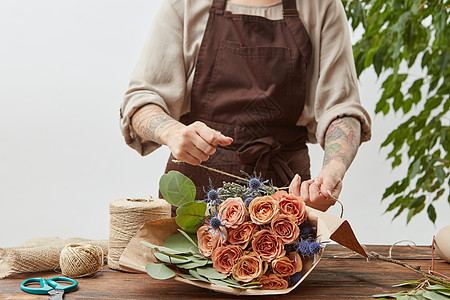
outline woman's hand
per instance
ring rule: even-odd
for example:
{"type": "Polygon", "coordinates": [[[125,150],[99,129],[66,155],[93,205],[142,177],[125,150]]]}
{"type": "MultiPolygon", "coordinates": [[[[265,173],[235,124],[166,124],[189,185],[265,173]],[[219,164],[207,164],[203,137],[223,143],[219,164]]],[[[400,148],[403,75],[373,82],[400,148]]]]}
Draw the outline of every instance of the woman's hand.
{"type": "Polygon", "coordinates": [[[342,181],[347,170],[356,155],[360,142],[360,123],[356,118],[350,117],[342,117],[334,120],[328,127],[325,137],[325,145],[324,158],[322,170],[316,178],[302,182],[300,177],[296,174],[289,187],[289,192],[300,195],[310,207],[325,211],[331,206],[334,205],[342,189],[342,181]]]}
{"type": "Polygon", "coordinates": [[[172,118],[160,107],[154,104],[148,104],[135,112],[132,118],[132,125],[134,130],[141,138],[153,141],[157,143],[167,145],[171,150],[174,157],[179,160],[195,165],[197,165],[204,161],[208,160],[209,156],[214,155],[217,145],[226,146],[232,143],[232,138],[228,137],[200,122],[195,122],[191,125],[187,126],[172,118]]]}
{"type": "Polygon", "coordinates": [[[305,201],[308,206],[325,212],[330,207],[335,204],[338,197],[342,189],[342,182],[338,175],[327,170],[323,170],[315,179],[312,179],[301,182],[301,177],[297,174],[289,185],[289,192],[299,196],[305,201]]]}
{"type": "Polygon", "coordinates": [[[218,145],[225,146],[229,145],[233,142],[232,138],[224,136],[223,134],[209,127],[201,122],[197,121],[192,124],[187,126],[180,123],[166,130],[162,136],[162,140],[171,150],[172,154],[176,159],[195,165],[201,164],[201,162],[208,160],[210,156],[214,154],[218,145]]]}

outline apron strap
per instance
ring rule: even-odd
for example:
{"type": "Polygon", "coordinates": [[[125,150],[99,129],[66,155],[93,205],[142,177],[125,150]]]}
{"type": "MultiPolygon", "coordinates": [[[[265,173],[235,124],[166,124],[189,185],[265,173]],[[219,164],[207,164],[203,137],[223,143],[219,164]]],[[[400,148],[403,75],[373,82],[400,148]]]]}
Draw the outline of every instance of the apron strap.
{"type": "Polygon", "coordinates": [[[298,17],[298,13],[297,9],[296,0],[283,0],[282,2],[283,8],[282,12],[285,19],[291,17],[298,17]]]}
{"type": "Polygon", "coordinates": [[[214,8],[220,10],[225,10],[226,4],[226,0],[214,0],[211,6],[211,8],[214,8]]]}

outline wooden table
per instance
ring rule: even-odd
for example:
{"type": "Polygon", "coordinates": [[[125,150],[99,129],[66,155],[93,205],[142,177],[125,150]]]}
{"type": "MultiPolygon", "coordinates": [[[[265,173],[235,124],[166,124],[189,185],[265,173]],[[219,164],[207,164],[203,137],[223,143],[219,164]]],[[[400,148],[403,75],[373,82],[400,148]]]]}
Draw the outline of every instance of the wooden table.
{"type": "MultiPolygon", "coordinates": [[[[347,249],[339,245],[327,245],[322,260],[302,284],[290,293],[283,296],[268,296],[264,299],[342,299],[358,298],[371,299],[371,294],[390,293],[403,290],[401,288],[393,288],[392,285],[408,280],[419,279],[420,275],[401,266],[388,262],[372,259],[368,261],[360,255],[354,255],[347,249]]],[[[238,297],[215,292],[170,280],[161,281],[153,279],[146,274],[133,274],[111,270],[106,266],[95,277],[78,279],[79,287],[76,291],[64,295],[64,299],[197,299],[202,298],[229,299],[238,297]]],[[[17,275],[4,279],[0,279],[0,299],[48,299],[48,296],[31,295],[21,291],[20,284],[22,280],[32,277],[43,277],[47,278],[60,275],[54,272],[30,273],[17,275]]],[[[430,247],[421,246],[413,248],[406,246],[395,246],[392,252],[392,258],[400,260],[415,266],[421,266],[422,270],[428,270],[431,263],[430,247]]],[[[450,275],[450,264],[438,258],[435,262],[435,270],[448,276],[450,275]]],[[[384,256],[388,256],[390,246],[366,246],[368,251],[374,251],[384,256]]],[[[260,297],[247,297],[255,300],[260,297]]]]}

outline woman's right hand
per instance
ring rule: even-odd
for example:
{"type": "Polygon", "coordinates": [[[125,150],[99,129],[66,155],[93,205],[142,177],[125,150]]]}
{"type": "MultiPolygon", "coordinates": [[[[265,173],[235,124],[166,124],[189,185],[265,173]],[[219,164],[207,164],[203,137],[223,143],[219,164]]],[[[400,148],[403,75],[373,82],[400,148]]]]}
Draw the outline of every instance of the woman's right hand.
{"type": "Polygon", "coordinates": [[[187,126],[181,123],[172,126],[165,131],[161,137],[163,143],[167,145],[171,150],[173,156],[177,159],[193,165],[198,165],[202,162],[208,160],[210,156],[214,154],[218,145],[222,146],[226,146],[231,144],[233,140],[219,132],[209,127],[205,124],[199,121],[197,121],[187,126]]]}

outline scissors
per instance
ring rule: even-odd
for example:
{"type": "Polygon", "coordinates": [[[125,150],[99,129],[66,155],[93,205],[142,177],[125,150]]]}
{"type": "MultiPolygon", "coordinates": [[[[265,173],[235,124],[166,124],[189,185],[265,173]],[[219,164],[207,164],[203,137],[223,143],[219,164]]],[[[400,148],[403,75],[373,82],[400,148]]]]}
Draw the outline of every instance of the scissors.
{"type": "Polygon", "coordinates": [[[27,293],[44,295],[48,294],[50,295],[49,300],[62,300],[64,292],[71,292],[75,290],[78,284],[76,280],[64,277],[53,277],[48,279],[40,278],[31,278],[24,280],[21,284],[21,289],[27,293]],[[41,287],[27,287],[26,285],[30,283],[39,283],[41,287]],[[67,282],[71,284],[67,285],[60,284],[56,281],[63,282],[67,282]]]}

